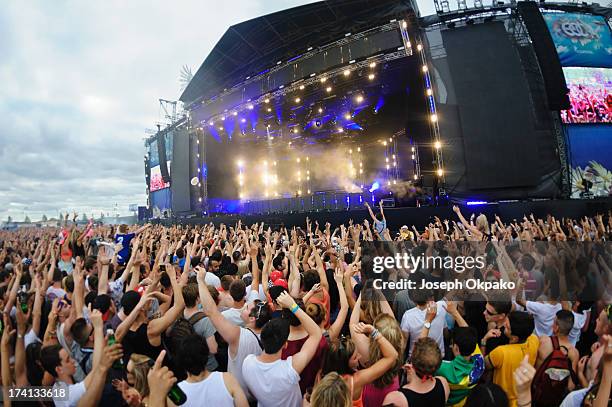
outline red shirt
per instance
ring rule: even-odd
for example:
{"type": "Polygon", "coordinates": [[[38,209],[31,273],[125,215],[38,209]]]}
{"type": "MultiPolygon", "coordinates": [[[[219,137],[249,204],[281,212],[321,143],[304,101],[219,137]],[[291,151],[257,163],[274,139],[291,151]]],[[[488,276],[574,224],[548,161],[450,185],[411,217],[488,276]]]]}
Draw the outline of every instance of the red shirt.
{"type": "MultiPolygon", "coordinates": [[[[303,395],[307,388],[314,386],[317,375],[322,366],[324,355],[328,345],[327,340],[323,337],[322,337],[314,356],[306,366],[300,375],[300,389],[303,395]]],[[[283,360],[298,353],[301,349],[308,337],[296,340],[291,340],[287,341],[287,346],[282,351],[281,357],[283,360]]]]}

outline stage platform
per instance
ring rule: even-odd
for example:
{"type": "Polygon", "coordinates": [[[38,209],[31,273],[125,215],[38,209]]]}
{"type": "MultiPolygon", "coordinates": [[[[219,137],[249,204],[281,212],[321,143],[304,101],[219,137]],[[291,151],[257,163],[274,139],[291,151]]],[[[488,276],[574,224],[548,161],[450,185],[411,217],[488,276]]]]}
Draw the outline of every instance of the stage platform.
{"type": "MultiPolygon", "coordinates": [[[[505,222],[515,219],[520,220],[523,216],[533,213],[535,217],[544,217],[549,214],[560,220],[564,217],[575,219],[600,213],[605,214],[612,209],[612,197],[584,200],[546,200],[494,203],[461,206],[463,214],[467,217],[472,213],[485,213],[491,221],[496,213],[505,222]]],[[[306,217],[318,222],[322,228],[328,222],[335,226],[341,223],[347,224],[350,218],[356,223],[369,218],[367,210],[346,210],[344,211],[320,211],[280,214],[262,215],[231,215],[183,219],[158,219],[151,222],[166,224],[178,223],[183,224],[201,224],[211,222],[217,225],[221,223],[228,225],[234,225],[239,219],[247,225],[262,221],[272,226],[284,225],[288,227],[297,226],[304,226],[306,217]]],[[[447,206],[412,208],[384,208],[387,224],[391,231],[397,231],[402,225],[415,226],[420,230],[433,220],[435,215],[442,219],[457,219],[452,210],[452,205],[447,206]]]]}

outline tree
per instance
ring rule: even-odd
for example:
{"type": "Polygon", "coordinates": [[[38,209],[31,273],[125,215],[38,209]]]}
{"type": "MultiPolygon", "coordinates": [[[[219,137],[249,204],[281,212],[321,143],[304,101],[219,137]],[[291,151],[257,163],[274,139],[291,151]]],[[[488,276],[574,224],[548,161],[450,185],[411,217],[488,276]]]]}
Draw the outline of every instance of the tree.
{"type": "Polygon", "coordinates": [[[7,223],[12,223],[12,217],[10,216],[8,216],[7,223]]]}
{"type": "Polygon", "coordinates": [[[31,221],[29,217],[29,216],[26,215],[24,221],[24,223],[29,223],[27,224],[31,223],[31,221]]]}
{"type": "Polygon", "coordinates": [[[43,214],[42,218],[42,222],[47,222],[48,220],[47,216],[44,214],[43,214]]]}

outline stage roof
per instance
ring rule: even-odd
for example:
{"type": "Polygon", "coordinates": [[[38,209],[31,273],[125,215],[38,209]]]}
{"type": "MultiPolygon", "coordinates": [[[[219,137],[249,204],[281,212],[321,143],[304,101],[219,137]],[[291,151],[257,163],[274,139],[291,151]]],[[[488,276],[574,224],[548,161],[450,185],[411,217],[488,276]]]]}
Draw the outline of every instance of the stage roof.
{"type": "Polygon", "coordinates": [[[199,98],[209,98],[234,85],[249,76],[253,76],[280,61],[285,61],[306,51],[308,47],[317,47],[339,39],[346,33],[355,33],[402,16],[412,11],[411,0],[326,0],[281,11],[252,19],[232,26],[227,30],[204,61],[179,99],[188,105],[199,98]]]}

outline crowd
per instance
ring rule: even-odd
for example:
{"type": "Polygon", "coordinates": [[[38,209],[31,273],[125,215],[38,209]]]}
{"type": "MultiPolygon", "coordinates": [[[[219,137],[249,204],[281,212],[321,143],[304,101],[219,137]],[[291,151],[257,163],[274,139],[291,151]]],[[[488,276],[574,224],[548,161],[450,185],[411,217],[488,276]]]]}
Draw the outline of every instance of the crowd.
{"type": "Polygon", "coordinates": [[[569,84],[571,108],[561,112],[562,118],[565,123],[610,123],[612,120],[612,95],[609,91],[609,87],[599,85],[575,84],[569,84]]]}
{"type": "MultiPolygon", "coordinates": [[[[307,220],[304,228],[272,227],[264,224],[144,226],[77,226],[66,217],[61,227],[0,232],[1,375],[4,405],[112,406],[311,406],[315,407],[384,406],[603,406],[609,404],[612,381],[612,309],[609,290],[612,277],[612,214],[580,219],[537,219],[530,215],[521,220],[488,219],[482,214],[467,219],[455,206],[455,219],[433,220],[423,231],[405,226],[392,235],[381,207],[361,222],[336,227],[307,220]],[[390,297],[374,289],[361,263],[365,245],[380,241],[403,241],[423,250],[442,251],[439,242],[455,247],[458,242],[479,242],[487,254],[487,269],[479,278],[515,280],[518,288],[501,296],[478,292],[456,299],[454,293],[433,290],[399,290],[390,297]],[[11,401],[11,389],[43,385],[53,389],[53,401],[11,401]]],[[[450,271],[434,266],[411,271],[414,277],[432,281],[447,278],[450,271]]]]}

